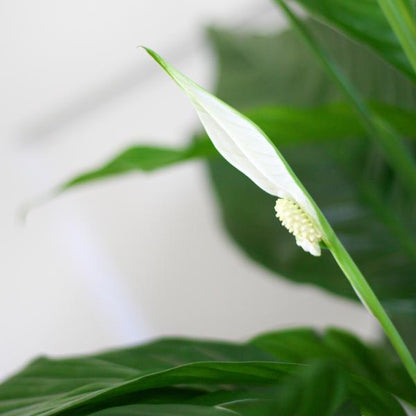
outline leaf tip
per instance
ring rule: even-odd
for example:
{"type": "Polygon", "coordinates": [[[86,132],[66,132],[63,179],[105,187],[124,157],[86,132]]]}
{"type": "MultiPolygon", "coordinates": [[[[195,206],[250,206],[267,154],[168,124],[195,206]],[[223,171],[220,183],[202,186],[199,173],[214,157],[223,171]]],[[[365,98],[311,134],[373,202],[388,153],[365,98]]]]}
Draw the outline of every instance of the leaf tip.
{"type": "Polygon", "coordinates": [[[138,49],[142,49],[148,53],[156,62],[166,70],[167,70],[167,64],[161,56],[152,49],[144,45],[138,45],[137,47],[138,49]]]}

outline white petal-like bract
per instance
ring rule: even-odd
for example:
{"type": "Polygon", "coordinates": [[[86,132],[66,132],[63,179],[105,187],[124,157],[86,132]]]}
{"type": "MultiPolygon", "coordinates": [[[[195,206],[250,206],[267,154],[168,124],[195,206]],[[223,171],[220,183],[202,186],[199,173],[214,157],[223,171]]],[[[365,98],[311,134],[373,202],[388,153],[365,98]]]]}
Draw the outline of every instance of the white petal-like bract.
{"type": "Polygon", "coordinates": [[[151,49],[144,48],[183,90],[190,99],[209,137],[221,155],[231,164],[247,176],[257,185],[266,192],[277,197],[295,201],[300,208],[320,227],[317,213],[308,196],[299,185],[298,180],[289,167],[283,157],[266,135],[259,127],[246,117],[201,87],[170,65],[151,49]]]}

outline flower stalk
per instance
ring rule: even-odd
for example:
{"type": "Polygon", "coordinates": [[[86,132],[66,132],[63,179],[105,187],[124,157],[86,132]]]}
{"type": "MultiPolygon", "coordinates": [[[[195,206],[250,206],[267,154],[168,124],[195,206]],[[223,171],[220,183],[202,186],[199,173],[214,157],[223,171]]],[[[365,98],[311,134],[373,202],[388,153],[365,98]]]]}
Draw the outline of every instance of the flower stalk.
{"type": "Polygon", "coordinates": [[[320,217],[325,229],[326,240],[326,244],[329,250],[351,285],[360,300],[367,309],[378,321],[397,353],[416,386],[416,364],[413,357],[401,336],[379,300],[369,284],[341,242],[336,235],[329,223],[321,212],[320,217]]]}

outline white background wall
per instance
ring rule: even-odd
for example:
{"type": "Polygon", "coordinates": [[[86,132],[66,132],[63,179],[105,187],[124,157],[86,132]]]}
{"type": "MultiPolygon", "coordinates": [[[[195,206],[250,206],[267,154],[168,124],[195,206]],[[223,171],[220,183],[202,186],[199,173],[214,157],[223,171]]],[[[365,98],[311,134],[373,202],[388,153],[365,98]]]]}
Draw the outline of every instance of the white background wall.
{"type": "Polygon", "coordinates": [[[261,331],[293,325],[339,325],[367,335],[375,334],[375,324],[361,307],[306,286],[297,286],[275,278],[245,258],[232,244],[220,227],[217,209],[202,165],[196,162],[147,175],[137,174],[72,191],[33,211],[25,226],[15,220],[19,207],[72,175],[101,162],[130,143],[141,142],[173,145],[184,143],[198,124],[194,113],[180,92],[136,45],[145,44],[154,48],[207,88],[212,85],[214,70],[210,53],[203,39],[203,27],[207,24],[235,25],[253,15],[249,25],[272,29],[283,23],[274,7],[265,0],[213,0],[206,2],[187,0],[116,0],[2,0],[0,4],[0,50],[1,58],[0,177],[2,202],[0,206],[1,243],[0,282],[0,378],[5,377],[38,354],[58,355],[84,353],[133,343],[168,334],[235,339],[244,339],[261,331]]]}

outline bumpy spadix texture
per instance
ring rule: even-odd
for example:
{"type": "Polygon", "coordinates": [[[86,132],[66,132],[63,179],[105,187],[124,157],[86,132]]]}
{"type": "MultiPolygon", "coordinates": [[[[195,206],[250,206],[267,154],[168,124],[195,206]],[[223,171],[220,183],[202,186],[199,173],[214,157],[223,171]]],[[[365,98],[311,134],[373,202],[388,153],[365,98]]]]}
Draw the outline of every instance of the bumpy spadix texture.
{"type": "Polygon", "coordinates": [[[322,239],[322,234],[319,228],[314,223],[312,219],[308,215],[295,201],[286,198],[282,198],[277,200],[275,207],[276,215],[289,232],[293,234],[296,240],[296,243],[306,251],[315,256],[319,256],[321,253],[321,249],[319,243],[322,239]]]}
{"type": "Polygon", "coordinates": [[[283,209],[282,219],[290,226],[289,230],[294,233],[297,243],[305,250],[315,255],[321,254],[318,242],[321,237],[317,227],[313,228],[313,224],[319,224],[319,216],[314,206],[313,202],[307,194],[281,154],[261,129],[249,119],[225,103],[202,88],[170,65],[151,49],[144,48],[170,76],[188,96],[196,111],[209,137],[218,151],[226,160],[249,178],[258,186],[266,192],[270,194],[286,200],[294,201],[299,211],[294,208],[290,211],[283,209]],[[303,223],[299,228],[294,218],[298,218],[303,223]]]}

